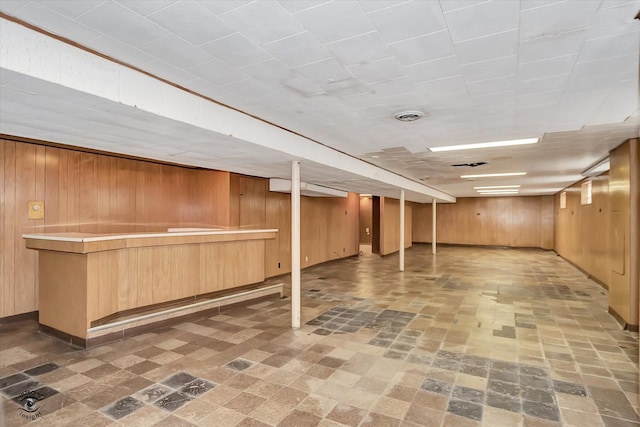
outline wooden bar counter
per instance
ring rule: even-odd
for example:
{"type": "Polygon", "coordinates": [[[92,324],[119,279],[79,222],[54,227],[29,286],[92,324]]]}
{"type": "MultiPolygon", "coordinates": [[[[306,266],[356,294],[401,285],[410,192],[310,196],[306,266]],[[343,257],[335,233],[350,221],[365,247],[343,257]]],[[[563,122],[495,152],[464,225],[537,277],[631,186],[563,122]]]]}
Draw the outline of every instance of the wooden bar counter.
{"type": "Polygon", "coordinates": [[[64,336],[69,336],[81,345],[89,339],[88,331],[102,320],[116,314],[154,306],[265,281],[265,239],[275,238],[277,229],[259,230],[197,230],[150,233],[97,235],[80,233],[30,234],[23,235],[27,248],[39,250],[39,323],[64,336]]]}

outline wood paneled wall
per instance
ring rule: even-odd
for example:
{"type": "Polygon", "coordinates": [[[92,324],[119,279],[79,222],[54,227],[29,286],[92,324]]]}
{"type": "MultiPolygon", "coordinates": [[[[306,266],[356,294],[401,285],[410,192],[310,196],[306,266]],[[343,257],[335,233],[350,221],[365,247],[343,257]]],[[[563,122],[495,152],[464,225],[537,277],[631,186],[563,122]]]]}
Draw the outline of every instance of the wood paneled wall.
{"type": "Polygon", "coordinates": [[[609,283],[609,307],[627,323],[638,326],[637,309],[637,295],[633,301],[630,277],[631,259],[630,255],[631,203],[631,183],[630,179],[631,167],[631,144],[628,142],[610,152],[609,194],[610,220],[609,247],[609,260],[610,266],[609,283]]]}
{"type": "Polygon", "coordinates": [[[164,230],[168,227],[192,226],[209,227],[229,225],[229,190],[230,174],[226,172],[192,169],[76,151],[72,150],[0,139],[0,317],[8,316],[38,310],[37,252],[26,248],[21,234],[47,232],[73,232],[102,233],[164,230]],[[28,219],[28,201],[44,201],[44,219],[37,220],[28,219]]]}
{"type": "MultiPolygon", "coordinates": [[[[553,196],[521,196],[512,197],[458,198],[456,204],[437,204],[437,242],[454,244],[523,247],[538,247],[546,249],[553,249],[553,196]]],[[[413,203],[413,241],[425,243],[432,241],[432,205],[413,203]]]]}
{"type": "MultiPolygon", "coordinates": [[[[301,267],[303,268],[327,261],[357,254],[359,250],[359,195],[350,192],[347,198],[301,197],[301,267]]],[[[239,176],[237,186],[239,193],[238,223],[243,227],[252,228],[275,228],[279,230],[276,239],[266,241],[265,271],[267,278],[291,272],[291,199],[289,194],[268,191],[268,179],[239,176]]],[[[236,199],[232,194],[231,199],[236,199]]]]}
{"type": "MultiPolygon", "coordinates": [[[[278,228],[277,239],[267,241],[264,261],[267,278],[290,272],[290,195],[268,192],[268,180],[218,171],[195,169],[83,152],[62,148],[0,139],[0,318],[38,310],[37,252],[27,249],[21,236],[26,233],[65,232],[106,233],[165,230],[169,227],[197,227],[240,226],[244,228],[278,228]],[[28,201],[44,200],[44,220],[27,219],[28,201]]],[[[301,198],[301,267],[305,267],[326,261],[357,254],[359,250],[359,195],[351,194],[346,198],[301,198]]]]}
{"type": "MultiPolygon", "coordinates": [[[[400,231],[400,205],[399,200],[386,197],[380,197],[380,255],[386,255],[398,251],[400,247],[399,243],[400,231]]],[[[412,237],[412,203],[405,203],[405,223],[404,236],[405,248],[411,247],[413,242],[412,237]]]]}
{"type": "Polygon", "coordinates": [[[609,186],[609,177],[607,173],[592,179],[592,204],[581,205],[581,181],[563,190],[566,194],[566,208],[560,209],[560,192],[554,197],[555,229],[555,250],[558,254],[576,265],[603,284],[608,285],[609,279],[609,244],[608,239],[610,227],[609,186]]]}
{"type": "Polygon", "coordinates": [[[555,197],[555,251],[609,288],[609,307],[623,322],[631,327],[638,327],[638,280],[633,279],[633,269],[640,265],[640,254],[633,250],[631,242],[639,237],[633,235],[633,222],[637,228],[640,221],[631,204],[633,190],[638,191],[639,182],[634,182],[632,175],[640,170],[640,161],[634,153],[638,148],[638,140],[629,140],[610,152],[610,172],[592,179],[592,204],[581,205],[581,186],[586,179],[566,188],[566,209],[560,209],[560,192],[555,197]]]}

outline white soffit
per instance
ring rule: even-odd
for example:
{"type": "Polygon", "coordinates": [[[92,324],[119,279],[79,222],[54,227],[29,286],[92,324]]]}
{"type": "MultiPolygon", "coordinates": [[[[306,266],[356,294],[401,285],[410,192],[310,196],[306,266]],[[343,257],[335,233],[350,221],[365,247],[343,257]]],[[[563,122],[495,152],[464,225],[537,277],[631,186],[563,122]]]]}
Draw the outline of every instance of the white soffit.
{"type": "Polygon", "coordinates": [[[217,168],[247,174],[246,167],[233,167],[239,163],[262,164],[263,174],[249,173],[270,178],[268,157],[282,163],[283,156],[321,165],[330,176],[336,169],[352,177],[359,176],[371,184],[359,187],[359,192],[379,194],[378,187],[388,195],[390,188],[405,189],[419,199],[432,198],[442,201],[455,202],[455,197],[406,178],[230,108],[215,103],[132,69],[110,61],[2,18],[0,28],[1,67],[3,78],[2,87],[0,132],[35,138],[54,139],[54,142],[88,146],[84,140],[94,140],[100,145],[92,148],[165,160],[175,161],[207,167],[196,161],[188,162],[189,153],[206,143],[209,162],[217,164],[217,168]],[[140,126],[142,119],[115,131],[126,118],[132,108],[155,116],[147,120],[157,124],[157,118],[167,121],[166,126],[188,129],[187,133],[171,141],[157,139],[152,126],[140,126]],[[113,146],[95,139],[100,126],[110,129],[113,146]],[[74,113],[90,113],[97,120],[82,127],[74,113]],[[241,150],[231,150],[229,158],[215,156],[218,149],[224,152],[228,144],[240,145],[241,150]],[[97,117],[112,112],[114,126],[98,122],[97,117]],[[49,114],[40,123],[40,134],[38,122],[43,109],[49,114]],[[71,140],[64,137],[72,133],[77,136],[71,140]],[[47,95],[38,93],[38,85],[47,95]],[[59,97],[49,95],[57,91],[59,97]],[[260,156],[251,158],[256,151],[260,156]]]}
{"type": "MultiPolygon", "coordinates": [[[[302,196],[317,197],[341,197],[345,198],[348,196],[348,192],[304,182],[300,182],[300,191],[302,196]]],[[[273,192],[291,193],[292,188],[292,184],[290,180],[271,178],[269,181],[269,190],[273,192]]]]}

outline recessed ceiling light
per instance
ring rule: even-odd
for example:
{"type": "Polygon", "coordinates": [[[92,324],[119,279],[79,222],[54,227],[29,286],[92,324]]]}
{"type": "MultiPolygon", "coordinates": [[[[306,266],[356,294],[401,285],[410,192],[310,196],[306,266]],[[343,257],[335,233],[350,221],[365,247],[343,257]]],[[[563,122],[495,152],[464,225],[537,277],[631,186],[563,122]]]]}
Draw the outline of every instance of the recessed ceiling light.
{"type": "Polygon", "coordinates": [[[395,113],[394,118],[400,121],[406,122],[410,122],[415,121],[423,117],[425,113],[418,111],[402,111],[404,112],[395,113]]]}
{"type": "Polygon", "coordinates": [[[522,186],[518,185],[500,185],[496,186],[479,186],[473,187],[473,189],[480,190],[502,189],[515,188],[519,188],[522,186]]]}
{"type": "Polygon", "coordinates": [[[533,144],[538,142],[540,138],[528,138],[526,139],[510,140],[490,142],[479,143],[448,146],[434,147],[430,147],[429,150],[433,152],[449,151],[471,149],[486,148],[519,145],[533,144]]]}
{"type": "Polygon", "coordinates": [[[526,175],[526,172],[515,172],[513,173],[501,173],[485,174],[467,175],[463,175],[460,177],[464,179],[475,178],[493,177],[514,176],[521,176],[526,175]]]}
{"type": "Polygon", "coordinates": [[[477,190],[478,193],[485,194],[504,193],[518,193],[519,191],[518,189],[508,190],[510,189],[506,189],[502,190],[477,190]]]}

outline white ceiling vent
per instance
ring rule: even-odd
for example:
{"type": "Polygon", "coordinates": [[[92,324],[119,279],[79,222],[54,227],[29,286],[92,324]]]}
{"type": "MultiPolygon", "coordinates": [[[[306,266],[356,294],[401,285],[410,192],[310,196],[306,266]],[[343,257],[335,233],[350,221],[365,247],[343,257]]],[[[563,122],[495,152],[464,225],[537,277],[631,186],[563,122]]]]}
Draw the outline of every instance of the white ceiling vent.
{"type": "Polygon", "coordinates": [[[423,117],[425,113],[418,111],[402,111],[404,112],[395,113],[394,118],[400,121],[406,122],[410,122],[415,121],[423,117]]]}

